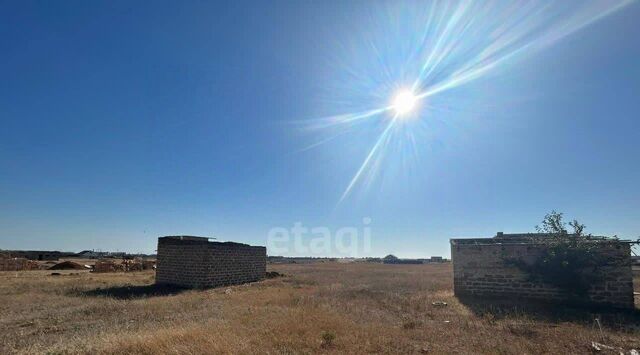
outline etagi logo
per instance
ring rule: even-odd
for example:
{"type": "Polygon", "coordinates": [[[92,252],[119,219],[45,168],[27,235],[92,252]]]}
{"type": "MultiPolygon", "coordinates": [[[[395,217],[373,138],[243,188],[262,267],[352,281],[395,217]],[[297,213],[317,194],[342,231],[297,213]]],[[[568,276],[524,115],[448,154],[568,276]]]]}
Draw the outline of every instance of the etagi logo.
{"type": "Polygon", "coordinates": [[[363,255],[368,255],[371,251],[371,218],[366,217],[362,219],[362,227],[356,227],[349,226],[339,228],[333,232],[330,228],[321,226],[308,228],[301,222],[295,222],[291,228],[277,227],[271,228],[268,233],[267,240],[267,247],[270,255],[307,256],[350,256],[357,257],[363,255]]]}

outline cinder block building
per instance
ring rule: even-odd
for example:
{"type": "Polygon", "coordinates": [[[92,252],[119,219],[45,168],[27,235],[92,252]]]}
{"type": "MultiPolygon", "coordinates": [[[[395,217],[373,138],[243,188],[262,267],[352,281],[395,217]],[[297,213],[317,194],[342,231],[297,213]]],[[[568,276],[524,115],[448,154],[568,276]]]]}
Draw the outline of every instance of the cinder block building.
{"type": "MultiPolygon", "coordinates": [[[[561,302],[576,298],[570,292],[546,283],[533,281],[529,275],[517,267],[504,262],[511,257],[526,262],[534,262],[545,250],[545,245],[541,239],[549,236],[544,234],[507,234],[499,233],[494,238],[450,239],[454,274],[454,291],[457,296],[471,296],[508,299],[519,298],[561,302]]],[[[608,264],[598,268],[601,275],[598,282],[592,284],[582,300],[585,303],[605,305],[626,308],[634,308],[633,279],[631,264],[630,243],[615,240],[594,241],[597,252],[611,260],[622,260],[626,262],[608,264]]]]}
{"type": "Polygon", "coordinates": [[[240,243],[211,241],[207,238],[188,236],[167,236],[158,238],[156,280],[156,284],[166,284],[192,288],[203,288],[233,285],[262,280],[265,276],[266,270],[266,248],[262,246],[252,246],[240,243]]]}

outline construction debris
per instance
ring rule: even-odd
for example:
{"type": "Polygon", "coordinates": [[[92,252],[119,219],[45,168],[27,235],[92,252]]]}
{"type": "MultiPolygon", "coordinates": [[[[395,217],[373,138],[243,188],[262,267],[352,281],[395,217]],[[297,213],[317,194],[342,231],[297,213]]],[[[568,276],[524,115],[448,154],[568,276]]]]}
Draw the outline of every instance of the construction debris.
{"type": "Polygon", "coordinates": [[[121,265],[116,264],[113,260],[99,259],[101,260],[96,261],[93,271],[93,272],[100,273],[105,273],[112,272],[123,271],[121,265]]]}
{"type": "Polygon", "coordinates": [[[128,272],[135,271],[142,271],[143,269],[143,264],[138,260],[124,260],[122,264],[123,265],[124,271],[128,272]]]}
{"type": "Polygon", "coordinates": [[[34,270],[38,270],[39,266],[37,262],[29,260],[25,258],[12,258],[0,257],[0,271],[17,271],[34,270]]]}
{"type": "Polygon", "coordinates": [[[84,269],[84,266],[80,264],[70,261],[66,261],[55,264],[48,269],[50,270],[77,270],[84,269]]]}
{"type": "Polygon", "coordinates": [[[153,269],[155,265],[154,261],[139,259],[141,258],[135,258],[137,259],[129,260],[124,260],[123,263],[124,267],[124,271],[137,271],[148,270],[153,269]]]}
{"type": "Polygon", "coordinates": [[[122,263],[117,263],[111,259],[101,259],[96,262],[93,271],[97,273],[118,272],[126,272],[141,271],[146,270],[155,269],[155,262],[150,260],[145,260],[138,258],[131,260],[123,260],[122,263]]]}
{"type": "Polygon", "coordinates": [[[596,351],[609,350],[615,350],[615,348],[611,346],[592,341],[591,344],[592,348],[596,351]]]}
{"type": "Polygon", "coordinates": [[[636,349],[632,349],[627,352],[622,348],[620,347],[615,347],[592,341],[591,343],[591,347],[594,352],[600,352],[605,351],[608,353],[616,353],[622,355],[628,354],[631,355],[640,355],[640,354],[636,349]]]}

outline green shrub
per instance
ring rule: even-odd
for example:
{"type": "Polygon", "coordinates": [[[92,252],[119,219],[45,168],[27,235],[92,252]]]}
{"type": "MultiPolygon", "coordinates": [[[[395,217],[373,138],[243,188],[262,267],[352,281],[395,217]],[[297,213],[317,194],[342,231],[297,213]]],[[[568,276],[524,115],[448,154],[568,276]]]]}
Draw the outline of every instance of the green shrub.
{"type": "Polygon", "coordinates": [[[321,336],[322,340],[321,346],[324,348],[331,347],[336,337],[336,333],[329,331],[324,331],[321,336]]]}
{"type": "Polygon", "coordinates": [[[544,252],[532,262],[527,262],[519,258],[504,258],[505,264],[517,267],[528,274],[530,281],[537,282],[543,282],[558,287],[575,296],[584,296],[589,290],[592,284],[597,283],[602,280],[603,276],[600,270],[603,266],[612,265],[620,261],[611,259],[607,256],[602,254],[600,247],[602,242],[607,242],[602,238],[584,234],[585,226],[574,220],[568,224],[574,229],[571,235],[566,229],[562,217],[562,213],[552,212],[546,215],[542,223],[542,227],[536,226],[537,232],[549,234],[546,238],[535,239],[537,243],[542,243],[544,252]]]}

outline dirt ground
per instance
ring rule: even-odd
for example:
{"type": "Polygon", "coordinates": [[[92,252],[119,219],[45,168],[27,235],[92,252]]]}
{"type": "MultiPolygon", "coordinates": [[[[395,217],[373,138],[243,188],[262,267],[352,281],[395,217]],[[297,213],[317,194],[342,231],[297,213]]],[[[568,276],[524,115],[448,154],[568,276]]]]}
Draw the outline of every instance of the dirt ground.
{"type": "MultiPolygon", "coordinates": [[[[628,353],[632,349],[640,349],[640,311],[594,311],[537,305],[494,304],[461,302],[453,296],[451,265],[404,265],[316,263],[308,264],[269,265],[269,270],[289,275],[247,285],[207,290],[180,290],[153,287],[154,271],[94,274],[83,271],[62,271],[60,276],[52,276],[50,271],[0,272],[0,354],[25,353],[71,354],[79,353],[128,354],[257,353],[284,354],[327,353],[486,353],[490,354],[591,353],[593,340],[628,353]]],[[[640,283],[640,272],[636,272],[636,289],[640,283]]]]}

